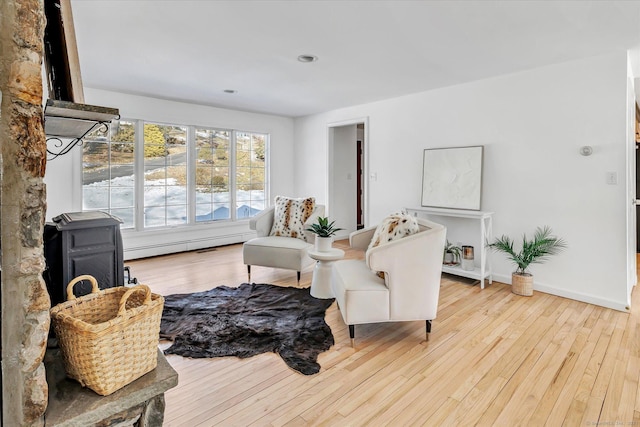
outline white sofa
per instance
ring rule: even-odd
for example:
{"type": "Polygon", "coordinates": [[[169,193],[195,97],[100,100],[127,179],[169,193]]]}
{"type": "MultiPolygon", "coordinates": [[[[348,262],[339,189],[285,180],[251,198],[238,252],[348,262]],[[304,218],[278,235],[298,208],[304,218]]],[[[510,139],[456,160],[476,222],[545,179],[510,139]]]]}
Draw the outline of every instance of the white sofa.
{"type": "MultiPolygon", "coordinates": [[[[244,243],[243,248],[243,262],[247,266],[248,280],[251,281],[251,266],[254,265],[293,270],[297,271],[297,280],[299,284],[301,271],[306,267],[316,262],[307,255],[307,251],[313,247],[315,234],[309,232],[305,233],[305,240],[289,237],[270,236],[274,218],[275,207],[270,207],[257,215],[250,220],[250,229],[257,231],[257,237],[244,243]]],[[[325,209],[324,205],[315,205],[314,210],[305,223],[305,228],[316,221],[319,216],[324,216],[325,209]]]]}
{"type": "Polygon", "coordinates": [[[344,321],[349,327],[350,336],[353,346],[355,335],[355,325],[360,324],[397,321],[426,321],[426,337],[428,341],[431,328],[431,321],[436,318],[438,304],[446,230],[445,226],[423,219],[417,218],[420,232],[367,250],[376,227],[372,227],[350,233],[350,247],[366,251],[365,260],[344,260],[335,262],[332,271],[332,288],[344,321]],[[375,272],[385,272],[384,279],[378,276],[375,272]]]}

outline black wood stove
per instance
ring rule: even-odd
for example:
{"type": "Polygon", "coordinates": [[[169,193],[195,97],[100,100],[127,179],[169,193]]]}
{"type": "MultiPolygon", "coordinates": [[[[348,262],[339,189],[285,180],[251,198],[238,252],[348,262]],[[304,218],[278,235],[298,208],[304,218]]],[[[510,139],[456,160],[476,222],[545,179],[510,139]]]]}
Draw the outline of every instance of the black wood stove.
{"type": "MultiPolygon", "coordinates": [[[[123,249],[120,228],[122,221],[118,218],[107,213],[99,211],[65,213],[54,218],[52,223],[46,223],[44,231],[44,253],[46,261],[46,268],[43,274],[51,300],[52,307],[67,300],[66,295],[67,284],[74,278],[80,275],[88,274],[95,277],[101,289],[124,285],[125,280],[124,276],[125,270],[123,263],[123,249]]],[[[75,296],[81,296],[90,293],[91,285],[86,281],[75,286],[75,296]]],[[[128,283],[136,281],[129,278],[128,283]]]]}

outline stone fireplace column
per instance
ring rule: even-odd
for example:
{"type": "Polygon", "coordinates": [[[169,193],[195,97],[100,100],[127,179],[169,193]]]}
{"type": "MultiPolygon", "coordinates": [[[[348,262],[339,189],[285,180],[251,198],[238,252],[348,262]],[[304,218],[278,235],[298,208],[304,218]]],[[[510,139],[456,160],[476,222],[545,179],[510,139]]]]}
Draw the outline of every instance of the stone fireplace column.
{"type": "Polygon", "coordinates": [[[43,415],[47,406],[48,391],[43,363],[49,326],[49,314],[50,302],[42,276],[44,265],[42,236],[46,209],[44,177],[46,161],[46,140],[43,127],[42,100],[42,58],[44,25],[43,0],[0,0],[0,89],[2,96],[0,111],[0,159],[1,165],[0,220],[2,316],[2,382],[3,424],[10,426],[33,426],[44,425],[43,415]]]}

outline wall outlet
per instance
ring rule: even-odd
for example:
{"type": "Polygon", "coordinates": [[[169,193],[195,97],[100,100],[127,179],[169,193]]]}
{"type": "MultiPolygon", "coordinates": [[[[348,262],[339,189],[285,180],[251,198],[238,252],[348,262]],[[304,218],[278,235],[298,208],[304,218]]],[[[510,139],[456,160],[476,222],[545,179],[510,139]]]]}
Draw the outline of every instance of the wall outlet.
{"type": "Polygon", "coordinates": [[[606,183],[609,185],[617,185],[618,183],[618,179],[617,172],[607,172],[606,175],[606,183]]]}

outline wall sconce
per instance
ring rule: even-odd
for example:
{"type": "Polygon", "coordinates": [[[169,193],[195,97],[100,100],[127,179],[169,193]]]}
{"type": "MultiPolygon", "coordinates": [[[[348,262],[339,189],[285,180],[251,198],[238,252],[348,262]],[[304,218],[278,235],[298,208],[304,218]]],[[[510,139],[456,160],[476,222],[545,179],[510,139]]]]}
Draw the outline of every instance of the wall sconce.
{"type": "Polygon", "coordinates": [[[590,156],[593,152],[593,148],[590,146],[582,146],[580,149],[580,154],[584,156],[590,156]]]}

